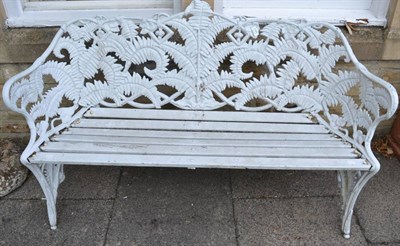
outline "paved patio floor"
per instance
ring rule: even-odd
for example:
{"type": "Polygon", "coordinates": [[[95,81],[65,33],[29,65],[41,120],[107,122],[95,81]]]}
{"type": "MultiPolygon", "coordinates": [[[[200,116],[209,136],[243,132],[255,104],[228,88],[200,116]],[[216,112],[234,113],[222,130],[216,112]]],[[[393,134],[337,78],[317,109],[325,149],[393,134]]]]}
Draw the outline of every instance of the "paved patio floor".
{"type": "Polygon", "coordinates": [[[30,176],[23,186],[8,196],[0,199],[0,245],[167,245],[400,245],[400,162],[395,159],[380,158],[382,165],[381,171],[364,189],[358,201],[353,221],[351,239],[347,240],[342,237],[340,229],[341,219],[341,200],[338,191],[335,172],[227,170],[200,170],[144,168],[69,166],[65,168],[66,180],[60,186],[58,204],[58,229],[54,231],[49,229],[45,203],[42,193],[34,177],[30,176]]]}

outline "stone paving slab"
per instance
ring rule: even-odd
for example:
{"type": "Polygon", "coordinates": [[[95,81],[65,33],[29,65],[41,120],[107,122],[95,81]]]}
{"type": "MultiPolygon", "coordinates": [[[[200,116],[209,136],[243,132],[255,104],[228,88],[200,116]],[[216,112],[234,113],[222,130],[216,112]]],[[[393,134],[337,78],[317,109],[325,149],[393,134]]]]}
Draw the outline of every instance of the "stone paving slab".
{"type": "Polygon", "coordinates": [[[349,241],[342,238],[340,229],[341,221],[340,201],[335,172],[269,171],[201,169],[194,170],[167,168],[131,168],[70,166],[66,167],[67,178],[60,188],[58,203],[59,228],[56,232],[49,229],[45,201],[39,200],[43,195],[34,177],[30,178],[19,190],[0,200],[0,245],[101,245],[106,242],[110,245],[179,245],[238,245],[271,245],[384,245],[399,246],[400,220],[400,162],[394,159],[390,160],[381,158],[382,170],[363,191],[357,205],[356,216],[359,220],[353,218],[352,237],[349,241]]]}
{"type": "Polygon", "coordinates": [[[229,185],[229,172],[221,170],[203,170],[140,168],[124,168],[120,183],[120,187],[114,208],[114,212],[107,238],[107,245],[229,245],[236,245],[234,220],[229,185]]]}
{"type": "Polygon", "coordinates": [[[368,241],[372,243],[383,243],[396,242],[400,243],[400,162],[396,159],[389,159],[379,158],[381,165],[381,171],[369,181],[361,193],[356,206],[356,213],[359,218],[360,224],[364,231],[368,241]]]}
{"type": "Polygon", "coordinates": [[[325,196],[334,196],[339,194],[336,172],[318,171],[281,171],[259,170],[232,170],[232,186],[234,198],[271,198],[294,197],[325,196]]]}
{"type": "Polygon", "coordinates": [[[232,206],[231,201],[228,197],[217,199],[196,198],[186,199],[160,199],[156,196],[148,199],[135,199],[134,197],[125,199],[117,199],[115,204],[113,217],[108,234],[106,245],[150,245],[148,246],[171,245],[236,245],[235,236],[235,227],[232,212],[232,206]]]}
{"type": "Polygon", "coordinates": [[[331,246],[338,245],[367,245],[360,228],[353,219],[352,232],[352,237],[349,239],[343,239],[340,228],[341,224],[340,201],[338,198],[326,197],[313,198],[275,199],[235,199],[234,206],[238,230],[238,237],[239,245],[327,245],[331,246]]]}
{"type": "Polygon", "coordinates": [[[76,245],[103,245],[112,205],[112,201],[96,200],[82,200],[78,201],[66,200],[62,200],[58,202],[58,214],[59,222],[57,230],[50,230],[48,222],[46,206],[45,201],[31,200],[0,200],[0,245],[11,245],[16,246],[21,245],[67,245],[71,246],[76,245]]]}
{"type": "Polygon", "coordinates": [[[118,191],[118,197],[133,197],[137,199],[145,199],[157,197],[157,199],[183,199],[195,197],[200,198],[219,198],[230,194],[230,175],[229,170],[215,169],[198,169],[194,170],[173,168],[143,168],[127,167],[122,169],[122,174],[118,191]]]}
{"type": "MultiPolygon", "coordinates": [[[[120,167],[78,166],[65,166],[64,170],[66,178],[59,188],[58,199],[110,199],[115,197],[120,173],[120,167]]],[[[42,199],[44,196],[39,184],[34,176],[31,174],[23,186],[22,186],[14,192],[3,198],[5,199],[42,199]]]]}

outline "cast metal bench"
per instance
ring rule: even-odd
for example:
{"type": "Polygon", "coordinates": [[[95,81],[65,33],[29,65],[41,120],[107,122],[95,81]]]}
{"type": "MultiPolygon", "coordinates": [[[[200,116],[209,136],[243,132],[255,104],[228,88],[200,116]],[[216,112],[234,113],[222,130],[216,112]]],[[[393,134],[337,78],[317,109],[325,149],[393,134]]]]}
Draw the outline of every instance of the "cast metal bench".
{"type": "Polygon", "coordinates": [[[29,69],[11,78],[4,87],[3,98],[9,108],[24,115],[31,131],[29,143],[20,159],[36,176],[45,194],[51,228],[56,228],[56,201],[58,185],[64,180],[63,165],[105,165],[197,168],[235,168],[289,170],[337,170],[343,197],[344,211],[342,229],[345,237],[349,238],[352,213],[357,196],[368,180],[378,172],[380,165],[371,150],[371,140],[378,123],[392,116],[396,110],[398,99],[395,89],[391,85],[367,71],[357,60],[344,36],[338,28],[324,23],[273,21],[259,21],[243,18],[228,18],[213,12],[205,2],[196,0],[182,13],[172,16],[161,14],[146,20],[123,18],[112,19],[98,18],[77,20],[62,26],[47,50],[29,69]]]}

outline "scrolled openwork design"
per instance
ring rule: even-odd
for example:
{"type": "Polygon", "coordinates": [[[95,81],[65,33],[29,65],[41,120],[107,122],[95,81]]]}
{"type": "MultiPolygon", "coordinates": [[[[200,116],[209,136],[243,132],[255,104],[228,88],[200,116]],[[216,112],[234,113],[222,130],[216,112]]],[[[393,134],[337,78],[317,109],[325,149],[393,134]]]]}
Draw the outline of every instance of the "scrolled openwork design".
{"type": "Polygon", "coordinates": [[[356,59],[339,29],[330,25],[301,22],[269,21],[261,24],[244,18],[228,18],[213,12],[205,2],[195,0],[183,13],[172,16],[160,14],[151,19],[139,21],[128,18],[106,19],[102,17],[75,21],[63,26],[47,51],[28,71],[10,80],[5,90],[5,103],[16,111],[25,114],[35,139],[41,143],[49,136],[79,118],[86,109],[94,106],[119,107],[128,105],[138,108],[160,108],[168,104],[182,109],[211,110],[229,106],[237,110],[254,111],[274,110],[291,112],[308,111],[334,131],[347,137],[362,148],[369,130],[373,132],[379,121],[389,118],[397,108],[397,98],[393,87],[368,72],[356,59]],[[357,69],[351,69],[347,66],[336,66],[339,61],[343,63],[353,62],[357,69]],[[50,76],[54,83],[54,87],[46,88],[45,76],[50,76]],[[258,70],[249,71],[244,68],[249,66],[258,70]]]}

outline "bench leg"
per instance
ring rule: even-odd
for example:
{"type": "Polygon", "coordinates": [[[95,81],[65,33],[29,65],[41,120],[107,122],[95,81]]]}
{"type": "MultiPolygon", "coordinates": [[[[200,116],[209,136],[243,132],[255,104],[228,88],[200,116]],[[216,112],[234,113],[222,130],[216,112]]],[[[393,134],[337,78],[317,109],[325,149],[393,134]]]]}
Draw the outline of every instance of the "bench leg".
{"type": "Polygon", "coordinates": [[[57,225],[56,203],[58,186],[65,178],[63,170],[63,164],[42,164],[40,165],[34,165],[30,166],[30,169],[37,179],[45,195],[47,206],[49,221],[52,230],[56,229],[57,225]]]}
{"type": "Polygon", "coordinates": [[[343,200],[343,206],[344,212],[342,224],[342,229],[344,238],[350,238],[351,225],[351,221],[353,213],[354,206],[357,199],[362,189],[370,178],[375,175],[376,172],[371,172],[349,171],[339,171],[338,173],[340,181],[343,200]]]}

